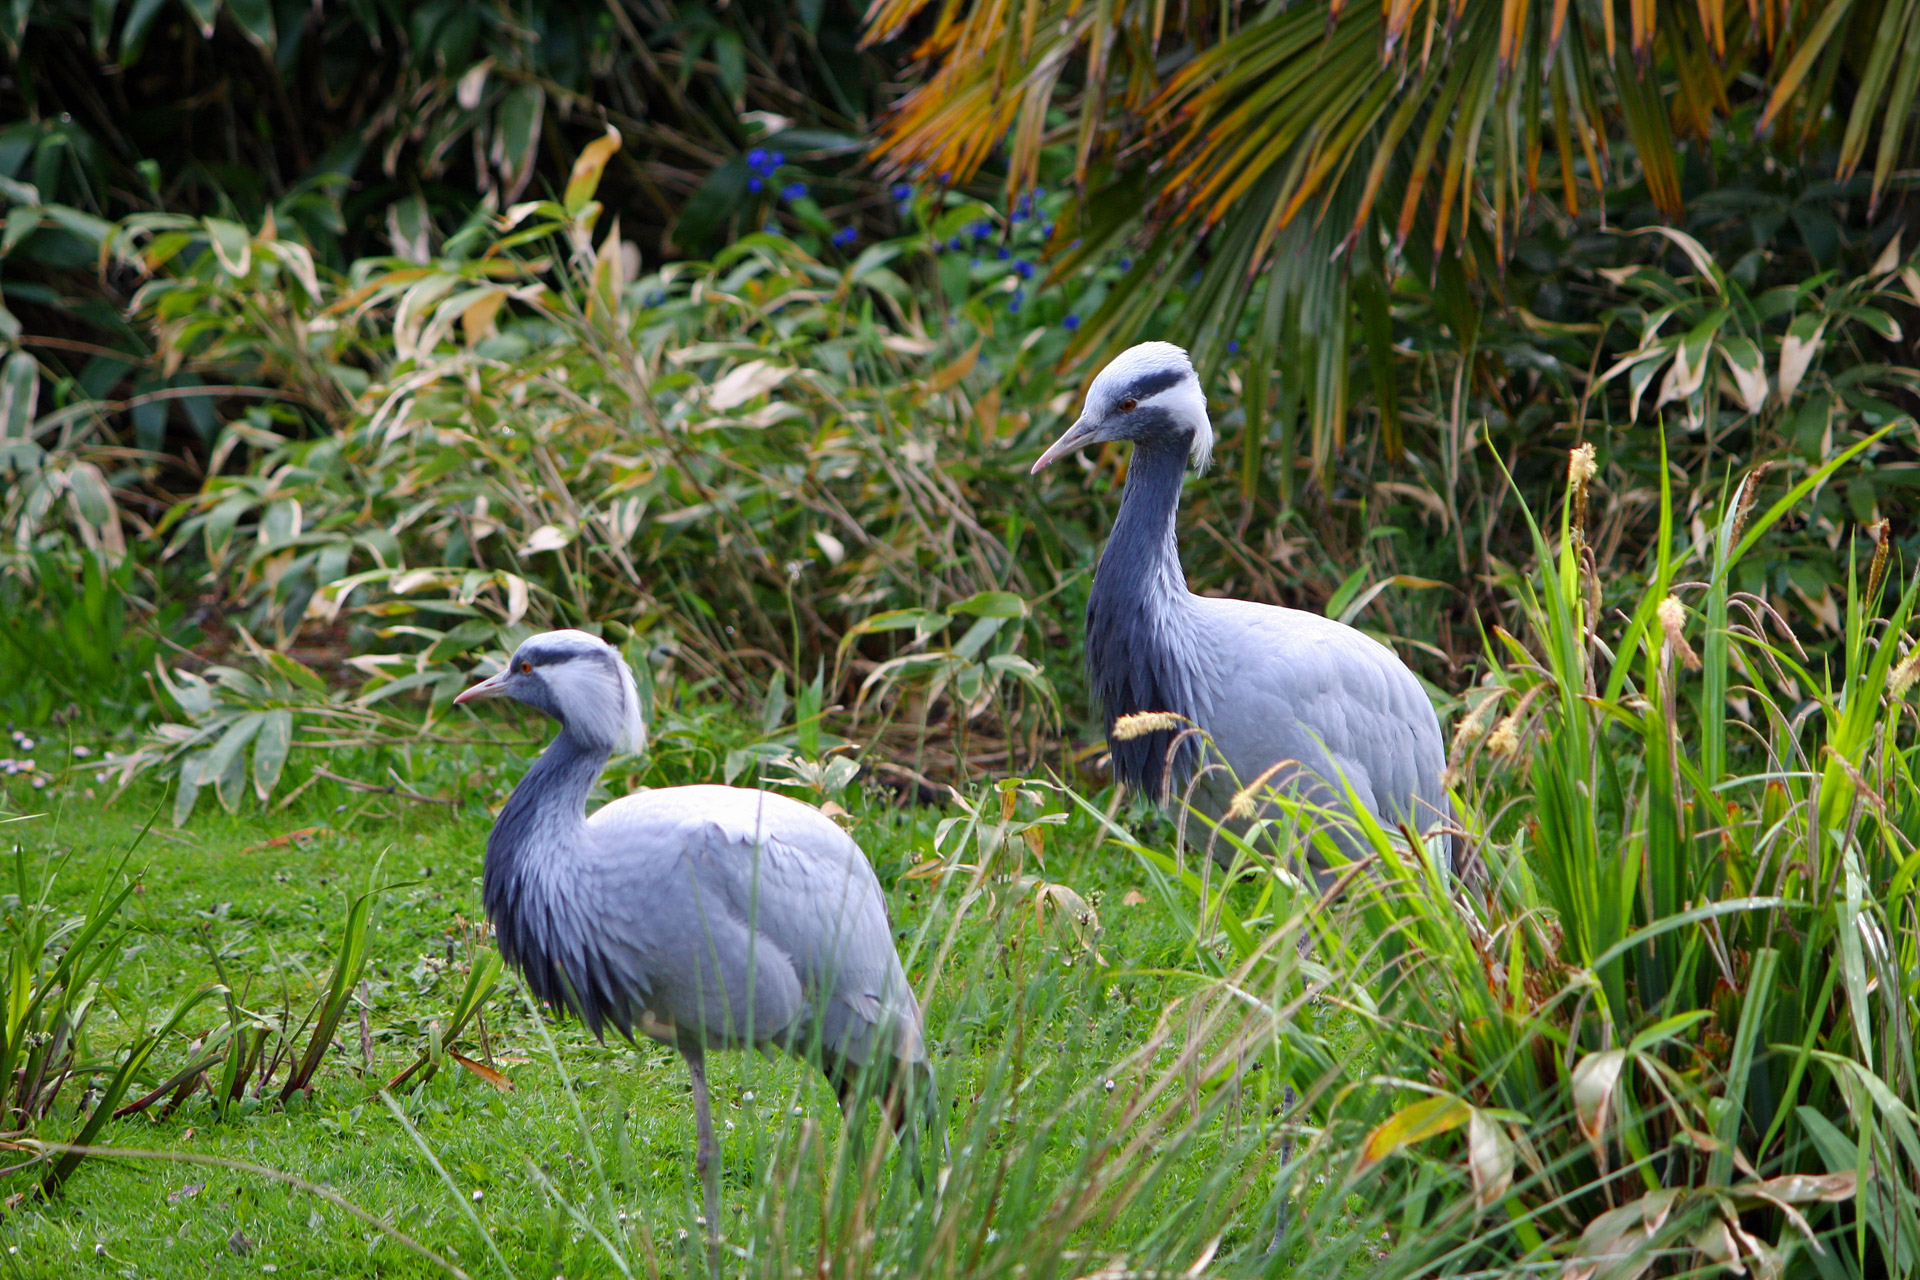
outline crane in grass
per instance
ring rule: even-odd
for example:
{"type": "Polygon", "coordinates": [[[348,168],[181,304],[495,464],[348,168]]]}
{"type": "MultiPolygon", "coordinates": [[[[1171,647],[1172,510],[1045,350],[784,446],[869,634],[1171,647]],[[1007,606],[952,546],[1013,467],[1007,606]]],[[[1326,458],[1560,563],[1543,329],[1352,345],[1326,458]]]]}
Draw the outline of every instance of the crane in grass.
{"type": "MultiPolygon", "coordinates": [[[[1166,342],[1147,342],[1121,352],[1094,378],[1080,418],[1033,463],[1034,473],[1066,454],[1098,442],[1131,442],[1134,446],[1118,516],[1099,561],[1087,608],[1085,653],[1090,680],[1103,706],[1115,775],[1128,786],[1159,798],[1185,791],[1196,809],[1216,821],[1234,816],[1234,799],[1248,783],[1266,784],[1325,813],[1329,834],[1350,855],[1361,851],[1347,792],[1385,825],[1410,824],[1418,831],[1451,820],[1452,808],[1442,782],[1446,754],[1437,715],[1418,679],[1390,649],[1348,625],[1316,614],[1253,602],[1199,596],[1189,591],[1179,558],[1174,520],[1187,465],[1205,469],[1215,440],[1200,382],[1184,350],[1166,342]],[[1161,726],[1131,734],[1145,719],[1114,729],[1122,718],[1145,712],[1169,713],[1161,726]]],[[[1451,839],[1431,841],[1443,870],[1451,865],[1451,839]]],[[[1232,845],[1215,842],[1216,858],[1231,862],[1232,845]]]]}
{"type": "Polygon", "coordinates": [[[586,798],[615,749],[640,750],[645,732],[634,676],[616,649],[583,631],[561,630],[533,636],[520,645],[503,670],[458,694],[457,704],[493,697],[515,698],[559,722],[559,732],[508,798],[488,838],[482,896],[502,954],[540,999],[574,1012],[597,1037],[610,1025],[631,1041],[636,1031],[677,1047],[692,1078],[709,1263],[717,1270],[720,1229],[719,1156],[709,1103],[704,1056],[709,1049],[781,1047],[821,1067],[857,1134],[867,1098],[877,1096],[900,1136],[904,1157],[920,1177],[916,1122],[946,1142],[918,1006],[896,952],[880,885],[866,856],[851,838],[820,810],[779,794],[722,786],[684,786],[633,793],[585,814],[586,798]]]}

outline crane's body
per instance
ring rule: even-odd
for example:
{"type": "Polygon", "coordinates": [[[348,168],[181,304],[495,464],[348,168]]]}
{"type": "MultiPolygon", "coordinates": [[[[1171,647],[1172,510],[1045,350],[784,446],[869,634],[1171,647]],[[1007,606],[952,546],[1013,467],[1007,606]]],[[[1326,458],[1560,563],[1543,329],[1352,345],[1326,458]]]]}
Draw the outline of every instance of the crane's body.
{"type": "Polygon", "coordinates": [[[880,1093],[919,1174],[907,1093],[920,1101],[930,1131],[939,1120],[918,1005],[896,953],[880,884],[859,846],[820,810],[779,794],[722,786],[684,786],[632,794],[585,814],[587,798],[616,746],[638,749],[643,733],[632,675],[616,650],[586,633],[562,630],[529,638],[500,673],[457,698],[513,696],[559,720],[562,729],[515,789],[489,833],[482,896],[503,955],[540,999],[575,1013],[598,1036],[610,1025],[631,1040],[636,1031],[676,1045],[693,1076],[711,1256],[719,1227],[717,1162],[703,1067],[706,1049],[781,1047],[821,1066],[853,1121],[862,1098],[880,1093]]]}
{"type": "MultiPolygon", "coordinates": [[[[1325,809],[1332,838],[1352,853],[1360,843],[1338,815],[1351,812],[1346,790],[1383,823],[1426,830],[1453,812],[1442,783],[1446,754],[1437,716],[1419,681],[1391,650],[1348,625],[1303,611],[1246,601],[1197,596],[1188,589],[1178,554],[1175,525],[1180,488],[1190,460],[1203,466],[1213,443],[1203,395],[1185,353],[1167,343],[1147,343],[1121,354],[1096,378],[1080,420],[1042,456],[1034,471],[1066,452],[1103,440],[1129,440],[1135,445],[1118,517],[1098,565],[1087,611],[1086,655],[1090,680],[1102,704],[1115,773],[1127,785],[1157,797],[1188,795],[1196,809],[1217,821],[1226,817],[1237,790],[1264,776],[1276,791],[1325,809]],[[1148,711],[1171,712],[1204,732],[1207,749],[1198,736],[1167,728],[1121,740],[1112,731],[1119,718],[1148,711]]],[[[1219,841],[1215,855],[1230,861],[1232,846],[1219,841]]]]}

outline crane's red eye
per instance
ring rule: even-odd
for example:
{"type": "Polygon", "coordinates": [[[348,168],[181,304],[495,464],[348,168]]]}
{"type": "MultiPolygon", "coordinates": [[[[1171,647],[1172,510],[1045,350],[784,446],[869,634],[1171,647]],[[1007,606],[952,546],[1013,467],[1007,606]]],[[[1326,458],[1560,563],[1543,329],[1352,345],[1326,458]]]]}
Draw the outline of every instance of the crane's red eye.
{"type": "Polygon", "coordinates": [[[523,660],[520,666],[522,673],[531,673],[532,669],[532,665],[530,661],[523,660]]]}
{"type": "Polygon", "coordinates": [[[1131,397],[1122,400],[1118,405],[1118,409],[1123,412],[1130,411],[1137,407],[1137,400],[1131,397]]]}

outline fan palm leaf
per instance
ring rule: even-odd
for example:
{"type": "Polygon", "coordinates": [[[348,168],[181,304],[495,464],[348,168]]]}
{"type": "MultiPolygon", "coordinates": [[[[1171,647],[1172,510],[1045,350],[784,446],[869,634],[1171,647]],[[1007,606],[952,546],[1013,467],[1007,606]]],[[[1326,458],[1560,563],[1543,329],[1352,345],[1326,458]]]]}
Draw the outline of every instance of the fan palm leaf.
{"type": "MultiPolygon", "coordinates": [[[[1546,201],[1577,218],[1589,193],[1637,181],[1664,217],[1682,214],[1679,144],[1707,138],[1743,106],[1761,108],[1759,125],[1783,148],[1832,144],[1843,179],[1871,160],[1875,202],[1901,160],[1920,74],[1920,0],[1752,0],[1732,11],[1725,0],[1396,0],[1286,4],[1220,0],[942,0],[874,0],[867,14],[868,40],[896,37],[915,22],[925,79],[898,104],[874,150],[893,169],[964,183],[1004,147],[1009,198],[1037,181],[1042,144],[1072,143],[1078,205],[1057,239],[1056,271],[1067,272],[1120,243],[1141,245],[1140,266],[1081,330],[1068,358],[1102,355],[1152,329],[1193,345],[1203,368],[1218,362],[1230,340],[1245,340],[1252,368],[1281,368],[1274,404],[1285,442],[1294,405],[1306,416],[1305,450],[1324,469],[1344,444],[1349,331],[1387,337],[1384,269],[1401,252],[1433,269],[1449,257],[1467,268],[1453,280],[1494,277],[1528,216],[1546,201]],[[1163,314],[1174,284],[1199,268],[1177,313],[1163,314]],[[1835,90],[1844,63],[1848,95],[1835,90]],[[1356,271],[1374,279],[1354,292],[1356,271]]],[[[1388,451],[1399,448],[1383,351],[1370,351],[1388,451]]],[[[1263,404],[1249,404],[1249,447],[1264,441],[1263,404]]]]}

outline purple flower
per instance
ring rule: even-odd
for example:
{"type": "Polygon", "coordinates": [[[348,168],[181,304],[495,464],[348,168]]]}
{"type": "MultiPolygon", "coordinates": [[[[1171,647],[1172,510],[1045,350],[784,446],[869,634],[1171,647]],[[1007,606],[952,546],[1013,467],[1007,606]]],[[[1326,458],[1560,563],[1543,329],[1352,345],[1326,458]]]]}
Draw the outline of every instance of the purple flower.
{"type": "Polygon", "coordinates": [[[770,165],[776,168],[786,163],[786,158],[783,152],[775,151],[770,157],[770,165]]]}
{"type": "Polygon", "coordinates": [[[948,242],[947,246],[950,250],[957,251],[962,249],[964,242],[960,236],[954,236],[948,242]]]}
{"type": "Polygon", "coordinates": [[[1077,313],[1070,313],[1064,317],[1062,322],[1063,327],[1070,331],[1076,330],[1080,326],[1081,320],[1077,313]]]}
{"type": "Polygon", "coordinates": [[[1018,313],[1021,307],[1022,299],[1017,293],[1010,300],[1008,304],[1008,309],[1009,313],[1018,313]]]}
{"type": "Polygon", "coordinates": [[[1055,224],[1051,223],[1047,223],[1042,228],[1043,235],[1048,238],[1052,237],[1055,231],[1055,224]]]}
{"type": "Polygon", "coordinates": [[[993,224],[987,220],[981,220],[972,224],[971,231],[976,240],[989,238],[993,231],[993,224]]]}
{"type": "Polygon", "coordinates": [[[781,192],[782,198],[790,202],[799,200],[807,196],[808,190],[805,184],[800,182],[793,182],[784,187],[781,192]]]}
{"type": "Polygon", "coordinates": [[[768,152],[762,148],[755,148],[748,153],[747,162],[751,168],[758,170],[764,167],[768,158],[768,152]]]}
{"type": "Polygon", "coordinates": [[[770,220],[763,225],[763,232],[768,235],[780,235],[780,228],[777,222],[770,220]]]}
{"type": "Polygon", "coordinates": [[[757,176],[750,176],[747,181],[747,185],[750,192],[757,193],[763,189],[763,183],[761,177],[757,176]]]}
{"type": "Polygon", "coordinates": [[[997,253],[997,258],[1003,261],[1011,258],[1011,252],[1009,248],[1003,245],[999,249],[997,253]]]}
{"type": "Polygon", "coordinates": [[[1015,270],[1022,279],[1031,279],[1034,273],[1034,268],[1032,263],[1022,260],[1015,263],[1015,270]]]}
{"type": "Polygon", "coordinates": [[[909,201],[913,195],[913,186],[907,182],[894,183],[890,189],[890,195],[895,201],[904,202],[909,201]]]}
{"type": "Polygon", "coordinates": [[[1123,257],[1118,264],[1121,271],[1125,272],[1131,270],[1133,261],[1129,258],[1123,257]]]}
{"type": "Polygon", "coordinates": [[[1237,340],[1230,340],[1227,346],[1228,354],[1237,354],[1239,350],[1239,344],[1237,340]]]}
{"type": "Polygon", "coordinates": [[[831,240],[835,245],[843,247],[851,246],[859,239],[859,232],[857,227],[849,225],[834,232],[831,240]]]}
{"type": "Polygon", "coordinates": [[[1017,208],[1011,216],[1011,220],[1017,223],[1025,220],[1028,215],[1022,208],[1017,208]]]}

